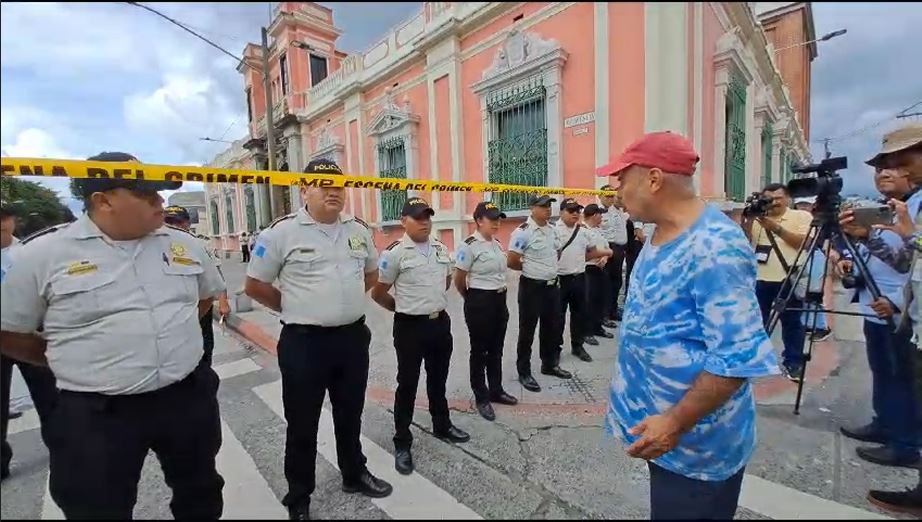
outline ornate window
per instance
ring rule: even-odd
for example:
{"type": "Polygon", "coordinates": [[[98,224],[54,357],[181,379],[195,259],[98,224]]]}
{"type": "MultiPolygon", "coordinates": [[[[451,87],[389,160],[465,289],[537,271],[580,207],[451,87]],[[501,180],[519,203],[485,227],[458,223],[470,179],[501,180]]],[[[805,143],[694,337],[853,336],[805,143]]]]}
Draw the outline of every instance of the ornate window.
{"type": "Polygon", "coordinates": [[[762,161],[762,188],[772,182],[772,128],[770,124],[766,123],[762,128],[761,139],[762,161]]]}
{"type": "Polygon", "coordinates": [[[744,201],[746,194],[745,180],[746,120],[746,86],[739,77],[733,76],[730,81],[726,96],[725,109],[726,113],[725,164],[725,191],[729,199],[737,201],[744,201]]]}
{"type": "Polygon", "coordinates": [[[311,154],[310,159],[315,160],[326,159],[334,162],[341,167],[343,167],[344,147],[338,136],[329,132],[327,128],[323,128],[318,135],[315,141],[315,145],[314,150],[311,154]]]}
{"type": "MultiPolygon", "coordinates": [[[[499,47],[491,65],[482,75],[482,80],[473,86],[474,92],[480,96],[484,127],[483,149],[485,182],[541,186],[561,186],[562,158],[560,154],[562,117],[560,96],[562,68],[567,59],[567,54],[554,39],[547,40],[534,33],[525,33],[513,30],[499,47]]],[[[490,196],[505,211],[527,210],[527,194],[496,193],[490,196]]]]}
{"type": "MultiPolygon", "coordinates": [[[[375,167],[379,177],[416,179],[417,139],[419,116],[412,113],[408,98],[404,97],[403,103],[399,106],[394,102],[393,93],[390,89],[386,93],[386,97],[383,108],[368,126],[368,134],[376,140],[375,167]]],[[[392,223],[399,219],[403,204],[407,197],[406,191],[379,190],[377,193],[379,222],[392,223]]]]}

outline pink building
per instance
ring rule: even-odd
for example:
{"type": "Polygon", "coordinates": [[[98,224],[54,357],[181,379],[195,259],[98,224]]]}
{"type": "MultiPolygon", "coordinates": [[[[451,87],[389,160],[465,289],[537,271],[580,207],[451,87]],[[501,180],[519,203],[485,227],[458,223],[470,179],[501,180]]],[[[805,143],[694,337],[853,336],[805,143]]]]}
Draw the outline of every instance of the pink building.
{"type": "MultiPolygon", "coordinates": [[[[374,176],[595,188],[608,180],[594,177],[594,169],[646,131],[673,130],[690,136],[702,156],[698,190],[705,197],[733,209],[768,180],[782,180],[788,161],[808,158],[807,144],[753,3],[426,2],[418,13],[389,32],[362,54],[345,54],[335,47],[342,30],[335,28],[333,10],[308,2],[280,2],[270,28],[270,73],[279,169],[299,171],[313,158],[335,159],[346,172],[374,176]]],[[[220,223],[212,231],[225,248],[236,249],[235,237],[301,205],[297,191],[282,187],[209,187],[209,207],[220,223]]],[[[527,213],[523,197],[511,194],[420,193],[435,207],[434,233],[452,249],[472,230],[472,211],[481,198],[493,198],[510,217],[501,236],[503,241],[527,213]]],[[[214,164],[266,167],[266,106],[261,71],[241,65],[250,118],[250,138],[216,157],[214,164]]],[[[372,225],[379,248],[402,235],[397,219],[405,193],[348,189],[346,209],[372,225]]],[[[243,54],[250,63],[261,68],[261,47],[250,43],[243,54]]]]}

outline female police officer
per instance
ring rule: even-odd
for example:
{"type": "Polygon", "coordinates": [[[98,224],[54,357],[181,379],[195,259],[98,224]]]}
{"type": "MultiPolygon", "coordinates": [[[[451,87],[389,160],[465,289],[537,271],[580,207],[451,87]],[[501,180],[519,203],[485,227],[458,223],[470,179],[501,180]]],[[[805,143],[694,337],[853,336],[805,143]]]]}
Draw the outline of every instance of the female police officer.
{"type": "Polygon", "coordinates": [[[490,401],[513,406],[518,401],[502,389],[502,359],[504,339],[509,316],[506,301],[506,257],[494,235],[499,229],[500,220],[507,216],[494,204],[489,202],[480,202],[472,215],[478,229],[465,240],[457,252],[454,284],[464,299],[464,313],[470,336],[471,345],[470,362],[470,381],[479,413],[487,420],[493,421],[496,417],[490,401]],[[484,375],[485,369],[489,388],[485,384],[484,375]]]}

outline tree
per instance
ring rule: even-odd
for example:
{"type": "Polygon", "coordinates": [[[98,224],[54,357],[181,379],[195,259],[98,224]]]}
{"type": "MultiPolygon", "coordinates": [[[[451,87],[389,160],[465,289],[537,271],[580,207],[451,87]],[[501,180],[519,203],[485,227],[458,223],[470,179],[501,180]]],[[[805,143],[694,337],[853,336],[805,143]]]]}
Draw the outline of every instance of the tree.
{"type": "Polygon", "coordinates": [[[68,207],[63,204],[54,191],[34,182],[3,175],[0,179],[0,197],[6,205],[12,205],[17,215],[17,235],[22,238],[42,229],[62,223],[74,221],[75,217],[68,207]]]}

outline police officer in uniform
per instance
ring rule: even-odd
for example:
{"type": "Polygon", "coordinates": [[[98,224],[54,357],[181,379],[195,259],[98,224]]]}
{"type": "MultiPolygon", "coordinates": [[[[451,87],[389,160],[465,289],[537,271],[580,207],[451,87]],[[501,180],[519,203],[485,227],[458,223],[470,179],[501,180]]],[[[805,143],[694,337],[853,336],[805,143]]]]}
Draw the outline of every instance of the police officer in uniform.
{"type": "MultiPolygon", "coordinates": [[[[50,493],[67,518],[131,519],[139,480],[147,451],[154,450],[173,495],[170,507],[175,518],[219,518],[223,512],[222,481],[214,462],[221,444],[221,428],[216,393],[218,378],[211,368],[199,364],[203,354],[199,319],[225,285],[209,256],[191,236],[163,226],[163,201],[156,190],[177,189],[179,184],[114,178],[89,178],[76,180],[88,211],[73,223],[49,229],[24,242],[2,284],[2,301],[16,306],[3,306],[0,321],[2,354],[33,364],[52,368],[60,393],[49,420],[50,493]]],[[[91,157],[91,161],[138,161],[129,154],[112,152],[91,157]]]]}
{"type": "MultiPolygon", "coordinates": [[[[281,313],[283,326],[278,343],[278,361],[282,377],[282,390],[287,429],[285,460],[285,474],[290,489],[283,500],[292,519],[309,519],[310,495],[315,490],[315,467],[318,429],[325,393],[329,391],[333,413],[338,463],[342,476],[342,491],[380,498],[391,495],[392,486],[368,472],[360,440],[362,415],[369,368],[370,329],[365,325],[365,293],[376,281],[377,254],[368,225],[351,215],[343,214],[344,188],[301,186],[301,196],[307,205],[295,213],[278,219],[259,235],[248,264],[245,292],[261,304],[281,313]],[[279,288],[271,284],[278,279],[279,288]]],[[[329,160],[314,160],[306,166],[304,173],[342,175],[340,168],[329,160]]]]}
{"type": "Polygon", "coordinates": [[[492,202],[480,202],[474,210],[473,217],[477,227],[474,233],[466,239],[457,252],[454,279],[455,287],[463,298],[465,319],[469,332],[471,345],[470,362],[470,381],[478,412],[489,421],[495,420],[495,414],[491,402],[510,405],[516,405],[518,401],[502,389],[502,360],[504,340],[509,316],[506,301],[506,257],[495,235],[499,231],[500,221],[507,216],[492,202]],[[489,387],[485,384],[484,375],[485,371],[489,387]]]}
{"type": "MultiPolygon", "coordinates": [[[[48,419],[57,397],[57,391],[53,374],[47,367],[28,364],[0,355],[0,376],[2,376],[2,403],[0,411],[2,415],[2,468],[0,468],[0,480],[7,478],[10,473],[10,463],[12,459],[12,449],[7,440],[8,423],[11,418],[10,411],[10,400],[13,366],[17,366],[26,385],[40,421],[43,440],[47,439],[47,429],[48,419]]],[[[17,218],[15,208],[5,202],[0,205],[0,285],[12,264],[12,253],[20,244],[14,234],[17,218]]],[[[4,306],[16,306],[16,300],[4,301],[4,306]]]]}
{"type": "Polygon", "coordinates": [[[540,317],[539,342],[542,374],[568,379],[573,376],[559,367],[560,349],[558,344],[560,317],[560,292],[557,274],[557,251],[561,245],[553,227],[548,221],[551,215],[551,204],[557,200],[546,195],[532,195],[529,200],[531,216],[512,233],[507,259],[507,267],[521,272],[518,293],[519,315],[519,333],[517,349],[517,368],[520,382],[525,389],[534,392],[542,390],[531,372],[531,356],[535,330],[540,317]]]}
{"type": "Polygon", "coordinates": [[[560,284],[560,296],[561,302],[558,335],[558,350],[562,350],[564,325],[568,308],[571,314],[570,328],[571,348],[572,354],[584,362],[591,362],[593,358],[584,350],[583,343],[586,334],[587,316],[586,285],[585,276],[587,260],[603,257],[591,239],[588,232],[579,222],[583,207],[574,198],[564,198],[560,204],[560,218],[555,227],[558,242],[561,246],[558,251],[558,273],[560,284]]]}
{"type": "MultiPolygon", "coordinates": [[[[190,231],[191,219],[187,209],[181,206],[170,206],[164,209],[164,221],[167,227],[178,231],[187,233],[200,241],[203,249],[208,253],[222,277],[220,258],[214,255],[210,247],[190,231]]],[[[203,364],[212,365],[214,346],[213,315],[213,305],[200,320],[200,324],[203,337],[203,364]]],[[[223,318],[230,313],[230,309],[226,291],[218,295],[219,313],[223,318]]]]}
{"type": "Polygon", "coordinates": [[[397,386],[394,409],[395,425],[395,468],[402,474],[410,474],[414,469],[411,451],[412,437],[410,430],[413,415],[421,364],[425,361],[428,397],[434,436],[444,440],[460,443],[468,441],[471,437],[451,423],[446,395],[446,387],[453,344],[447,307],[447,293],[450,283],[452,261],[446,246],[436,239],[430,237],[431,221],[434,212],[426,201],[418,197],[410,197],[404,204],[400,220],[406,232],[402,239],[389,245],[380,258],[378,282],[372,293],[372,298],[385,309],[394,312],[393,336],[398,365],[397,386]],[[395,291],[393,296],[387,293],[393,285],[395,291]]]}
{"type": "MultiPolygon", "coordinates": [[[[614,328],[621,319],[621,315],[618,305],[619,296],[624,280],[623,272],[628,245],[629,237],[633,238],[633,226],[628,227],[629,217],[616,201],[616,196],[599,196],[600,208],[605,211],[601,217],[600,230],[613,254],[605,265],[606,280],[604,302],[605,302],[603,326],[614,328]]],[[[614,191],[612,185],[605,185],[599,190],[614,191]]]]}
{"type": "Polygon", "coordinates": [[[604,270],[611,258],[613,252],[602,234],[600,226],[603,216],[608,212],[605,208],[597,204],[593,203],[586,206],[583,211],[585,230],[589,237],[589,242],[594,245],[602,257],[587,260],[585,264],[586,282],[586,299],[587,305],[584,343],[592,345],[598,345],[599,341],[595,337],[613,338],[615,336],[603,328],[606,318],[606,314],[610,309],[609,296],[606,291],[608,275],[604,270]]]}

